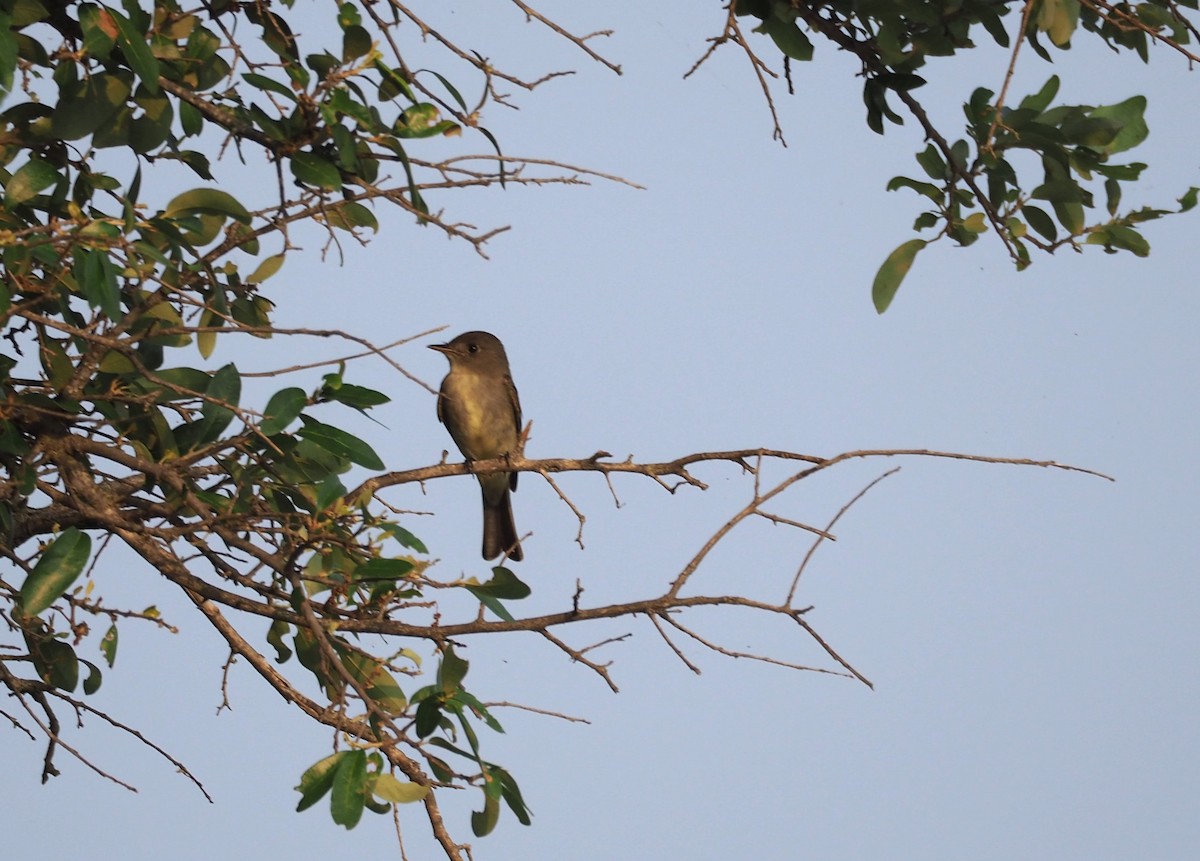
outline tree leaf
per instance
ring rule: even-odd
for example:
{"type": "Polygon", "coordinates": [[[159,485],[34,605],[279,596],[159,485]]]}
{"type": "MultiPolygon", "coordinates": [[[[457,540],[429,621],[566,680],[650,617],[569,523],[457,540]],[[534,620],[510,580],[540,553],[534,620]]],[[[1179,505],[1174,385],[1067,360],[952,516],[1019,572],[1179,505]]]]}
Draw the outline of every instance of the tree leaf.
{"type": "Polygon", "coordinates": [[[26,640],[35,670],[43,681],[61,690],[73,692],[78,685],[79,671],[79,660],[73,648],[67,642],[47,636],[27,635],[26,640]]]}
{"type": "Polygon", "coordinates": [[[289,163],[293,175],[299,182],[322,189],[336,190],[342,187],[342,178],[338,167],[326,158],[311,152],[297,152],[290,158],[289,163]]]}
{"type": "Polygon", "coordinates": [[[358,25],[351,25],[344,28],[343,35],[343,47],[342,58],[344,62],[349,62],[365,55],[371,50],[372,44],[371,34],[364,28],[358,25]]]}
{"type": "Polygon", "coordinates": [[[16,34],[13,28],[13,17],[6,11],[0,11],[0,94],[6,93],[12,89],[14,74],[19,53],[16,38],[16,34]]]}
{"type": "Polygon", "coordinates": [[[1027,96],[1020,102],[1020,108],[1030,110],[1040,114],[1047,108],[1056,96],[1060,86],[1060,80],[1057,75],[1052,75],[1038,93],[1027,96]]]}
{"type": "Polygon", "coordinates": [[[102,655],[110,668],[114,665],[118,646],[118,630],[114,622],[110,626],[101,640],[99,647],[102,655]]]}
{"type": "Polygon", "coordinates": [[[467,584],[466,588],[478,597],[486,595],[509,600],[516,600],[528,597],[532,590],[509,569],[497,565],[493,570],[493,575],[492,579],[482,584],[467,584]]]}
{"type": "Polygon", "coordinates": [[[384,468],[383,462],[370,446],[358,438],[338,428],[318,422],[305,416],[300,416],[305,425],[297,434],[333,454],[347,459],[369,469],[380,470],[384,468]]]}
{"type": "Polygon", "coordinates": [[[246,279],[248,283],[255,284],[260,283],[268,279],[279,271],[283,264],[285,259],[285,254],[280,253],[264,259],[246,279]]]}
{"type": "Polygon", "coordinates": [[[293,102],[297,101],[296,93],[288,86],[269,77],[256,73],[243,73],[242,78],[248,83],[258,89],[271,92],[285,97],[293,102]]]}
{"type": "Polygon", "coordinates": [[[357,567],[351,576],[352,582],[359,582],[380,580],[393,581],[405,576],[414,569],[413,563],[405,559],[389,558],[376,558],[371,559],[357,567]]]}
{"type": "Polygon", "coordinates": [[[271,397],[263,411],[264,418],[259,427],[260,432],[268,436],[273,435],[285,429],[297,417],[307,404],[307,396],[303,389],[296,387],[290,387],[278,391],[271,397]]]}
{"type": "Polygon", "coordinates": [[[353,752],[341,751],[324,758],[308,768],[302,776],[299,784],[294,788],[302,794],[296,810],[300,812],[310,807],[322,798],[332,787],[335,775],[342,761],[353,752]]]}
{"type": "Polygon", "coordinates": [[[195,213],[228,216],[248,225],[252,217],[242,204],[228,192],[212,188],[198,188],[178,195],[170,201],[163,213],[165,217],[172,218],[195,213]]]}
{"type": "Polygon", "coordinates": [[[349,231],[359,227],[366,227],[377,233],[379,228],[378,220],[369,208],[355,201],[346,201],[339,204],[330,206],[321,216],[325,222],[336,228],[349,231]]]}
{"type": "Polygon", "coordinates": [[[130,20],[114,10],[106,9],[116,25],[118,32],[116,41],[121,47],[129,64],[148,92],[153,94],[158,92],[159,65],[151,50],[144,34],[139,32],[130,20]]]}
{"type": "Polygon", "coordinates": [[[235,414],[232,408],[237,407],[240,399],[241,385],[240,375],[235,365],[231,363],[223,366],[214,374],[205,393],[210,400],[206,400],[201,408],[201,427],[194,445],[198,446],[215,441],[231,422],[235,414]]]}
{"type": "Polygon", "coordinates": [[[899,188],[909,188],[937,203],[942,203],[944,196],[943,190],[939,187],[929,183],[902,176],[896,176],[889,181],[886,187],[886,191],[893,191],[899,188]]]}
{"type": "Polygon", "coordinates": [[[385,524],[381,524],[380,528],[389,534],[403,546],[422,554],[428,554],[429,551],[422,541],[414,535],[408,530],[396,524],[390,523],[385,524]]]}
{"type": "Polygon", "coordinates": [[[1048,241],[1053,242],[1057,239],[1057,227],[1052,219],[1044,210],[1030,204],[1025,204],[1021,210],[1030,226],[1048,241]]]}
{"type": "Polygon", "coordinates": [[[119,74],[100,73],[90,76],[77,88],[61,88],[59,101],[55,106],[51,122],[52,131],[66,140],[77,140],[92,133],[111,120],[120,108],[124,106],[132,91],[132,76],[127,80],[119,74]]]}
{"type": "Polygon", "coordinates": [[[373,795],[391,803],[410,803],[423,800],[431,791],[431,787],[409,782],[401,782],[390,774],[382,773],[373,777],[370,783],[370,789],[373,795]]]}
{"type": "Polygon", "coordinates": [[[1095,108],[1091,113],[1092,118],[1114,120],[1120,124],[1120,131],[1102,147],[1103,152],[1110,155],[1128,150],[1140,144],[1148,137],[1149,130],[1144,118],[1144,113],[1147,106],[1147,98],[1140,96],[1135,96],[1113,105],[1095,108]]]}
{"type": "Polygon", "coordinates": [[[916,159],[928,176],[935,181],[944,181],[946,177],[946,165],[941,155],[933,144],[929,144],[924,151],[917,154],[916,159]]]}
{"type": "Polygon", "coordinates": [[[485,836],[493,830],[498,821],[499,813],[499,799],[488,795],[485,788],[485,796],[484,809],[480,811],[473,811],[471,815],[472,832],[479,837],[485,836]]]}
{"type": "Polygon", "coordinates": [[[452,647],[447,646],[443,654],[443,658],[439,664],[438,674],[438,684],[443,693],[450,694],[459,688],[469,669],[469,662],[457,656],[452,647]]]}
{"type": "Polygon", "coordinates": [[[83,660],[81,661],[89,668],[89,672],[84,681],[83,688],[84,693],[88,695],[94,694],[101,687],[102,679],[102,674],[99,668],[89,661],[83,660]]]}
{"type": "Polygon", "coordinates": [[[80,575],[90,556],[91,540],[90,535],[73,527],[68,527],[55,540],[41,555],[33,570],[22,585],[20,592],[20,599],[23,612],[29,616],[37,616],[65,593],[80,575]]]}
{"type": "Polygon", "coordinates": [[[10,208],[24,203],[30,200],[43,190],[61,179],[61,175],[55,167],[40,158],[33,156],[19,169],[15,172],[5,185],[5,206],[10,208]]]}
{"type": "Polygon", "coordinates": [[[1195,187],[1191,187],[1184,195],[1179,198],[1180,208],[1179,212],[1187,212],[1196,206],[1200,195],[1200,188],[1195,187]]]}
{"type": "Polygon", "coordinates": [[[280,664],[286,663],[292,655],[292,651],[282,639],[291,632],[291,626],[286,622],[277,619],[273,621],[268,630],[267,641],[276,651],[276,662],[280,664]]]}
{"type": "Polygon", "coordinates": [[[777,48],[786,56],[797,61],[807,62],[812,60],[814,49],[813,44],[794,21],[784,21],[772,14],[756,29],[766,33],[774,42],[777,48]]]}
{"type": "Polygon", "coordinates": [[[366,796],[366,754],[361,750],[346,751],[337,765],[332,784],[331,813],[334,822],[348,829],[354,828],[361,819],[366,796]]]}
{"type": "Polygon", "coordinates": [[[926,240],[914,239],[902,244],[891,253],[879,269],[873,283],[872,296],[877,313],[883,314],[890,305],[903,280],[911,267],[917,253],[927,245],[926,240]]]}
{"type": "Polygon", "coordinates": [[[343,384],[328,392],[328,398],[361,411],[389,402],[391,398],[375,390],[351,384],[343,384]]]}

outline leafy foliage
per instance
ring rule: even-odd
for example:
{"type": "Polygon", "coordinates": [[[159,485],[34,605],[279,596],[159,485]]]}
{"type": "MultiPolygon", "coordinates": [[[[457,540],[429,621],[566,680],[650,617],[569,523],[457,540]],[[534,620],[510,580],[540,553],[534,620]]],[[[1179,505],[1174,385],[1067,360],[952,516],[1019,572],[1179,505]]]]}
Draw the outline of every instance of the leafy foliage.
{"type": "MultiPolygon", "coordinates": [[[[0,25],[0,176],[6,205],[0,213],[5,351],[0,361],[0,453],[7,476],[0,511],[0,547],[21,574],[0,584],[9,627],[21,635],[34,676],[23,681],[5,658],[3,679],[10,689],[74,692],[86,667],[85,695],[100,687],[101,669],[78,655],[93,617],[109,618],[99,648],[108,668],[118,660],[118,625],[133,617],[158,622],[156,610],[113,612],[76,583],[115,536],[195,598],[246,610],[249,590],[258,612],[274,619],[267,639],[281,665],[294,655],[329,699],[326,721],[367,743],[405,735],[394,723],[420,707],[408,699],[399,679],[419,671],[420,656],[408,648],[380,657],[317,621],[311,602],[319,595],[331,620],[383,613],[422,594],[425,546],[368,498],[349,499],[342,478],[354,465],[380,471],[385,464],[369,444],[338,425],[337,413],[367,413],[389,397],[328,373],[317,388],[279,387],[258,410],[244,401],[242,373],[234,363],[205,367],[222,337],[272,338],[274,305],[260,289],[286,262],[289,225],[315,221],[330,238],[364,238],[379,228],[375,206],[395,205],[434,226],[415,163],[418,150],[441,179],[444,142],[479,124],[447,77],[436,75],[436,90],[420,84],[398,55],[386,61],[378,46],[397,23],[377,18],[370,4],[344,3],[327,9],[336,44],[302,44],[284,14],[266,4],[211,3],[205,15],[170,0],[152,5],[19,1],[6,4],[0,25]],[[241,201],[229,180],[215,186],[222,138],[256,149],[282,177],[277,201],[241,201]],[[175,168],[200,185],[155,201],[142,176],[175,168]],[[378,185],[382,163],[400,166],[401,185],[378,185]],[[246,27],[262,42],[239,45],[230,34],[246,27]],[[231,552],[256,561],[245,573],[227,561],[231,552]],[[199,558],[234,593],[205,580],[199,558]],[[37,537],[38,549],[22,558],[16,548],[37,537]],[[361,725],[350,719],[352,701],[368,715],[361,725]],[[267,251],[270,237],[282,240],[283,251],[267,251]],[[94,554],[91,533],[107,537],[94,554]]],[[[365,808],[379,812],[427,796],[431,780],[405,759],[413,781],[392,776],[400,758],[354,749],[320,761],[301,781],[302,808],[332,789],[334,821],[352,828],[365,808]]],[[[481,783],[490,786],[498,767],[481,760],[473,721],[499,726],[459,684],[441,707],[456,714],[456,731],[469,732],[481,783]]],[[[503,179],[499,172],[475,172],[475,183],[503,179]]]]}
{"type": "Polygon", "coordinates": [[[1143,163],[1113,164],[1109,159],[1142,144],[1149,132],[1145,117],[1147,101],[1140,95],[1106,106],[1055,104],[1060,78],[1052,75],[1043,88],[1012,107],[1008,92],[1012,67],[999,94],[980,86],[964,102],[966,137],[943,133],[930,119],[917,93],[927,80],[920,74],[931,58],[954,55],[985,41],[1012,49],[1014,66],[1022,43],[1049,62],[1053,51],[1067,50],[1080,31],[1094,34],[1115,50],[1131,50],[1148,63],[1151,42],[1174,48],[1193,62],[1200,59],[1185,48],[1197,31],[1182,9],[1197,9],[1196,0],[1158,0],[1113,6],[1088,0],[1032,0],[1018,5],[980,0],[905,0],[883,3],[834,1],[817,5],[790,0],[737,0],[732,13],[760,21],[754,29],[769,36],[788,62],[813,60],[811,33],[860,58],[864,69],[863,97],[868,128],[882,135],[887,125],[904,123],[903,111],[918,121],[929,143],[917,156],[921,177],[895,176],[887,190],[910,189],[933,205],[914,220],[915,231],[935,231],[931,237],[903,242],[883,263],[872,290],[877,311],[886,311],[917,251],[944,237],[961,246],[972,245],[989,227],[997,233],[1018,269],[1031,264],[1031,248],[1049,252],[1086,243],[1146,256],[1151,248],[1139,228],[1146,222],[1193,208],[1195,189],[1184,193],[1176,210],[1141,207],[1121,212],[1122,185],[1137,181],[1147,166],[1143,163]],[[1096,205],[1103,188],[1104,214],[1089,223],[1096,205]]]}

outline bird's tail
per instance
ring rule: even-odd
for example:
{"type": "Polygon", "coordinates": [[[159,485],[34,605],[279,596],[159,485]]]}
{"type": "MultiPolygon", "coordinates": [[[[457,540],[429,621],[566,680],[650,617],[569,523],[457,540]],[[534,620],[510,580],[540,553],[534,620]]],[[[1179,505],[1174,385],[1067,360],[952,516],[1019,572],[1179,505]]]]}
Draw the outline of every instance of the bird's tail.
{"type": "Polygon", "coordinates": [[[484,559],[492,559],[505,553],[511,561],[522,561],[523,553],[520,546],[512,512],[510,492],[506,489],[500,498],[494,504],[489,502],[485,492],[483,503],[483,537],[482,554],[484,559]]]}

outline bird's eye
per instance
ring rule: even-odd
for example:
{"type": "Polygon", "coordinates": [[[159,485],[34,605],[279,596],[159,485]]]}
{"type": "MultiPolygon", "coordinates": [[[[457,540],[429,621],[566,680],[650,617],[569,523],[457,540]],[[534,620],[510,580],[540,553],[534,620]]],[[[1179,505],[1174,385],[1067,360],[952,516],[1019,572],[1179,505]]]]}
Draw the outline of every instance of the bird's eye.
{"type": "Polygon", "coordinates": [[[477,344],[471,343],[468,348],[468,351],[473,354],[478,352],[479,348],[477,344]]]}

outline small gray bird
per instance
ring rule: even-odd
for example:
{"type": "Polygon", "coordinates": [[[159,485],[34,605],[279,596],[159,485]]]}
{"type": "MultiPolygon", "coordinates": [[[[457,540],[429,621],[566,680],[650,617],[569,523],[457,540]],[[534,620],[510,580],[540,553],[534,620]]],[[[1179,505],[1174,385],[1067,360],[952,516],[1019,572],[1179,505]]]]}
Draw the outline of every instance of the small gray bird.
{"type": "MultiPolygon", "coordinates": [[[[512,380],[505,350],[499,339],[487,332],[475,331],[462,334],[445,344],[431,345],[430,349],[443,353],[450,362],[450,371],[443,381],[439,392],[437,415],[468,462],[520,453],[521,411],[517,390],[512,380]]],[[[512,515],[510,490],[516,490],[518,475],[515,471],[477,476],[482,491],[483,511],[483,558],[490,560],[504,553],[512,561],[521,561],[523,556],[512,515]]]]}

